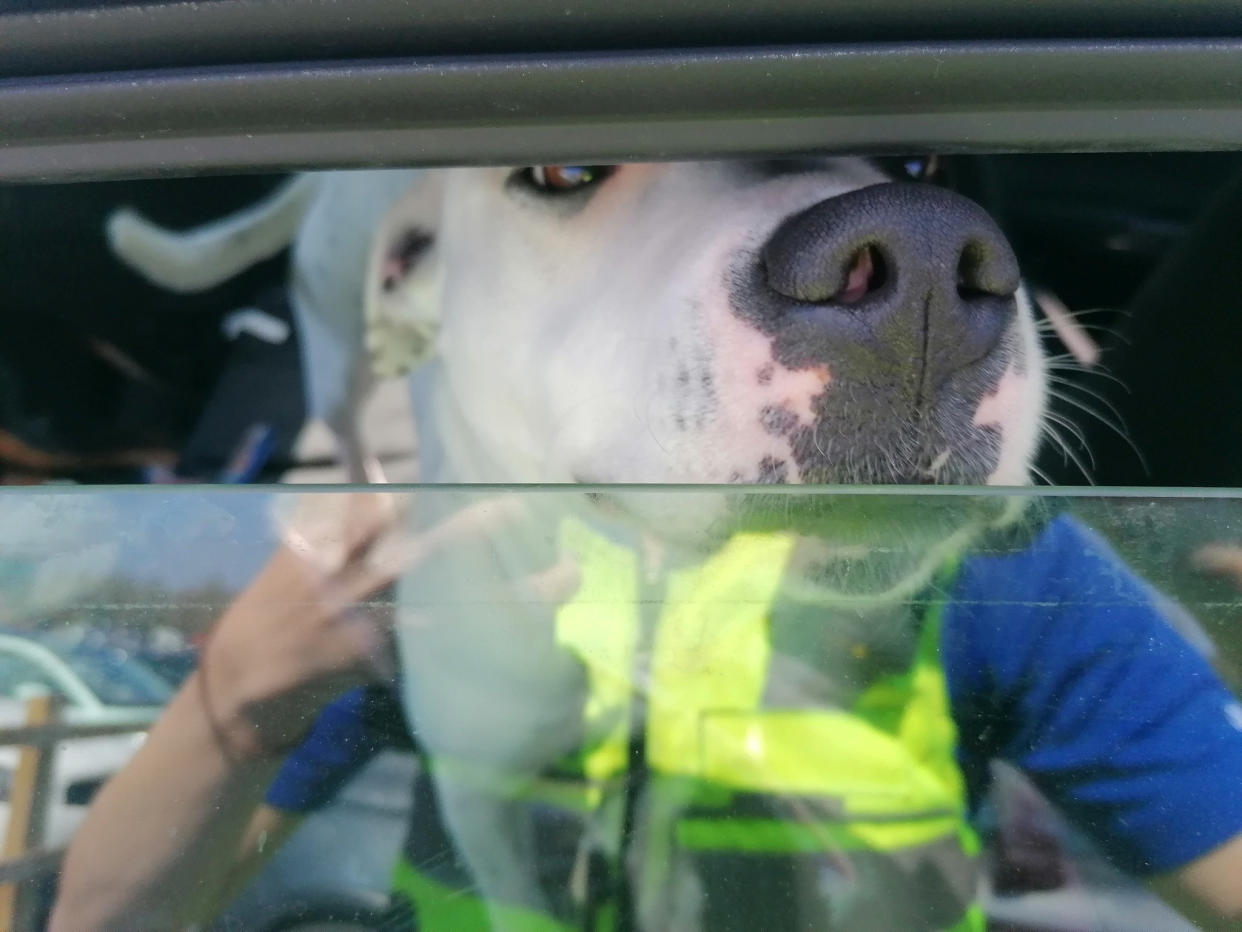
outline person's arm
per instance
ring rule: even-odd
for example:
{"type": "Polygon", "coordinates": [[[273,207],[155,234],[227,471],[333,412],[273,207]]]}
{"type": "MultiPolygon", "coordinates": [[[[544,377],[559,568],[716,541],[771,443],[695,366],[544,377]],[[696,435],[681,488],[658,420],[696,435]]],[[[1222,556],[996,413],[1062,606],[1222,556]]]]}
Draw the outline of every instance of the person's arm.
{"type": "Polygon", "coordinates": [[[235,863],[220,852],[240,850],[243,836],[279,765],[279,760],[259,753],[231,754],[223,749],[200,701],[192,680],[171,702],[132,762],[101,789],[69,851],[50,928],[54,932],[83,932],[94,929],[175,930],[205,919],[212,910],[235,863]]]}
{"type": "Polygon", "coordinates": [[[955,632],[945,663],[958,687],[953,706],[968,715],[961,732],[970,760],[1003,757],[1018,765],[1071,820],[1090,834],[1113,863],[1149,884],[1172,905],[1208,928],[1234,928],[1242,901],[1242,795],[1242,709],[1204,657],[1173,630],[1158,608],[1162,603],[1097,536],[1064,520],[1053,523],[1029,553],[974,562],[963,579],[962,605],[954,608],[955,632]]]}
{"type": "Polygon", "coordinates": [[[1217,930],[1242,930],[1242,833],[1179,869],[1152,879],[1148,886],[1159,896],[1201,928],[1217,930]]]}
{"type": "MultiPolygon", "coordinates": [[[[1242,835],[1237,835],[1181,868],[1154,878],[1149,885],[1155,892],[1197,924],[1205,928],[1242,928],[1242,835]]],[[[1242,591],[1242,547],[1231,544],[1214,544],[1203,547],[1194,554],[1194,563],[1201,570],[1228,579],[1242,591]]]]}
{"type": "Polygon", "coordinates": [[[382,621],[355,608],[357,602],[391,581],[393,573],[376,570],[366,561],[366,550],[384,528],[378,520],[358,525],[347,559],[336,569],[317,568],[283,546],[219,621],[203,652],[200,666],[168,706],[131,762],[105,785],[91,807],[68,852],[50,927],[55,932],[88,932],[95,929],[172,930],[198,922],[213,912],[227,891],[261,862],[268,845],[258,845],[258,832],[293,828],[274,812],[259,808],[287,749],[298,741],[325,702],[344,688],[365,679],[387,646],[382,621]]]}
{"type": "MultiPolygon", "coordinates": [[[[204,920],[265,856],[259,839],[264,827],[293,828],[282,815],[259,808],[287,750],[298,745],[322,707],[349,687],[379,676],[386,683],[394,677],[386,617],[361,601],[395,580],[406,568],[450,548],[486,546],[496,530],[523,517],[524,507],[515,497],[476,501],[415,536],[383,539],[393,518],[390,494],[351,495],[356,508],[346,516],[295,515],[287,541],[219,620],[200,658],[200,668],[174,698],[132,761],[99,792],[67,854],[52,920],[52,932],[90,932],[94,930],[171,930],[204,920]]],[[[561,602],[577,587],[577,567],[565,559],[547,570],[515,582],[505,598],[538,597],[561,602]]],[[[328,509],[340,496],[311,497],[311,513],[319,501],[328,509]]]]}

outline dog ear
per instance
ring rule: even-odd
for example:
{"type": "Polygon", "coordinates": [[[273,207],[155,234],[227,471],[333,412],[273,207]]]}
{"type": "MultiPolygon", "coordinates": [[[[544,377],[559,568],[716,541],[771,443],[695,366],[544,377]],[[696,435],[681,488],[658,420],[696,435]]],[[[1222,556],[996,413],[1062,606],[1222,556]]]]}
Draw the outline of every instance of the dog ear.
{"type": "Polygon", "coordinates": [[[366,343],[375,375],[382,378],[406,373],[434,354],[440,316],[441,265],[438,254],[437,239],[442,192],[440,172],[425,172],[390,210],[373,238],[368,266],[365,301],[366,343]]]}

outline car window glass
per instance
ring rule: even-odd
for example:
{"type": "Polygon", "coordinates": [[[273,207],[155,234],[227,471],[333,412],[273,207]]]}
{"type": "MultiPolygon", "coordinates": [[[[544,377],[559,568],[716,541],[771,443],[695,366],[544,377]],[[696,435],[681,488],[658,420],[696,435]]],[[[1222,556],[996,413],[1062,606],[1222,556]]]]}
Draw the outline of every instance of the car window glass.
{"type": "MultiPolygon", "coordinates": [[[[0,186],[0,625],[54,658],[104,708],[87,723],[66,715],[40,765],[62,783],[94,788],[169,741],[188,756],[147,769],[133,808],[164,830],[124,861],[181,856],[160,845],[216,811],[184,802],[194,780],[261,753],[270,772],[227,830],[274,811],[303,828],[255,822],[255,882],[183,894],[172,875],[150,885],[162,909],[203,902],[225,928],[285,928],[340,915],[382,929],[492,927],[751,929],[1088,928],[1183,932],[1187,924],[1143,884],[1241,838],[1242,646],[1242,383],[1238,377],[1242,155],[1221,153],[836,157],[241,175],[0,186]],[[149,729],[164,710],[182,726],[149,729]]],[[[58,851],[92,829],[58,786],[23,850],[58,851]]],[[[0,698],[55,717],[30,689],[56,680],[17,652],[0,652],[0,698]]],[[[107,863],[142,827],[127,816],[125,832],[68,864],[98,866],[103,890],[120,875],[107,863]]]]}

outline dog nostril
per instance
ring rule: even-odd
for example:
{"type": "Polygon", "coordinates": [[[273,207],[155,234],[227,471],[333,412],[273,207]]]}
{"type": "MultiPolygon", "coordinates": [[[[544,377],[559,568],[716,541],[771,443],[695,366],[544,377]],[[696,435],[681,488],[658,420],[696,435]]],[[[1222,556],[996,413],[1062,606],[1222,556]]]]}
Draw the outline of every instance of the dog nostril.
{"type": "Polygon", "coordinates": [[[979,297],[984,293],[978,285],[982,261],[981,250],[977,243],[971,242],[964,247],[960,255],[956,275],[956,289],[960,298],[967,299],[979,297]]]}
{"type": "Polygon", "coordinates": [[[1011,292],[1012,288],[1006,288],[1004,284],[994,280],[989,268],[989,253],[985,244],[977,240],[970,240],[963,248],[959,257],[956,278],[956,290],[960,298],[967,300],[985,297],[999,297],[1011,292]]]}
{"type": "Polygon", "coordinates": [[[851,260],[840,289],[834,297],[835,303],[854,304],[861,300],[868,294],[876,291],[883,287],[887,278],[887,268],[882,254],[874,245],[867,245],[855,253],[851,260]]]}

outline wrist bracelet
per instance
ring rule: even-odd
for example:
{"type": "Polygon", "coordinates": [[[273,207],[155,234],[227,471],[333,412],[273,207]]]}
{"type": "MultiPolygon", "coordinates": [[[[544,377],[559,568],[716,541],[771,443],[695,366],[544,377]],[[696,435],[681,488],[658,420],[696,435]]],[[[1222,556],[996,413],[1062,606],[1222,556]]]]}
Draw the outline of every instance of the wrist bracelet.
{"type": "Polygon", "coordinates": [[[209,635],[203,642],[196,674],[200,701],[211,732],[222,754],[231,766],[240,766],[248,758],[259,760],[284,757],[302,743],[306,733],[299,734],[294,740],[273,745],[261,740],[258,729],[249,724],[252,737],[249,753],[238,754],[235,748],[235,741],[231,739],[226,728],[222,725],[215,711],[208,683],[206,660],[212,639],[209,635]]]}

